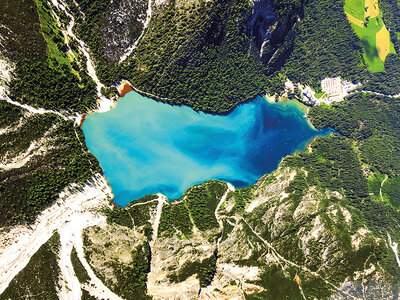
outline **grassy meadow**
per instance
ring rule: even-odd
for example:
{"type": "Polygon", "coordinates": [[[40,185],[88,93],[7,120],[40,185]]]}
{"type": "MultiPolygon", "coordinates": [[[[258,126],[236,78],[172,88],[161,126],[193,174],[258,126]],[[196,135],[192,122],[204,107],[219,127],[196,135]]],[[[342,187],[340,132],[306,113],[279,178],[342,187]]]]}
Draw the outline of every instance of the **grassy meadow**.
{"type": "Polygon", "coordinates": [[[395,53],[394,45],[390,39],[390,35],[384,24],[377,0],[346,0],[344,8],[346,14],[355,32],[361,41],[364,49],[364,58],[371,72],[379,72],[384,70],[384,64],[386,57],[389,53],[395,53]]]}

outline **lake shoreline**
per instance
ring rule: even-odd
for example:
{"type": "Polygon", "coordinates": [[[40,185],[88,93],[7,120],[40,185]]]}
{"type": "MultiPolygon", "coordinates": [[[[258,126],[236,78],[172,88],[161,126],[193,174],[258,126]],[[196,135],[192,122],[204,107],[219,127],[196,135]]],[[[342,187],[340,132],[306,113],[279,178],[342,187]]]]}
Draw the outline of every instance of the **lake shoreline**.
{"type": "Polygon", "coordinates": [[[299,151],[304,151],[305,147],[315,136],[323,135],[328,131],[318,131],[310,127],[307,120],[302,117],[304,111],[294,102],[287,100],[272,104],[259,97],[249,103],[240,105],[230,114],[225,116],[213,115],[195,111],[187,106],[172,106],[143,96],[136,92],[128,92],[120,98],[115,107],[107,112],[87,116],[82,126],[86,143],[91,153],[98,159],[114,195],[114,203],[118,206],[122,206],[147,194],[162,193],[171,199],[177,199],[193,184],[213,179],[217,179],[229,182],[240,188],[253,184],[263,175],[276,169],[282,158],[299,151]]]}
{"type": "MultiPolygon", "coordinates": [[[[307,121],[309,125],[312,129],[318,131],[322,131],[319,129],[315,128],[315,127],[310,120],[308,116],[310,108],[310,107],[305,105],[299,101],[295,99],[291,100],[286,97],[283,97],[279,98],[277,102],[274,100],[272,100],[272,97],[268,97],[267,95],[263,97],[268,103],[273,104],[281,104],[286,102],[291,104],[296,107],[305,114],[302,114],[306,116],[305,120],[307,121]]],[[[282,106],[285,107],[287,106],[282,106]]]]}

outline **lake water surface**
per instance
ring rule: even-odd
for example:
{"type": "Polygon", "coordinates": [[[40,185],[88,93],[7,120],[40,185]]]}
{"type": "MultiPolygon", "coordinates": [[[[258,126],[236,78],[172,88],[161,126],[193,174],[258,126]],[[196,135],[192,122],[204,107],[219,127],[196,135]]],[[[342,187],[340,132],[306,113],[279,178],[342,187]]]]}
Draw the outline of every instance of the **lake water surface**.
{"type": "Polygon", "coordinates": [[[278,104],[272,104],[260,97],[251,102],[239,106],[228,116],[218,116],[195,112],[191,108],[183,106],[172,106],[154,101],[134,92],[130,92],[118,100],[116,107],[105,113],[95,113],[88,116],[82,126],[88,147],[93,155],[98,159],[115,197],[114,202],[118,205],[123,206],[134,200],[149,194],[161,192],[171,199],[178,199],[191,185],[211,179],[218,179],[230,182],[236,187],[244,187],[255,183],[260,176],[274,170],[283,157],[298,150],[303,150],[308,142],[317,135],[327,135],[331,130],[318,131],[312,128],[302,116],[304,113],[295,102],[288,100],[278,104]]]}

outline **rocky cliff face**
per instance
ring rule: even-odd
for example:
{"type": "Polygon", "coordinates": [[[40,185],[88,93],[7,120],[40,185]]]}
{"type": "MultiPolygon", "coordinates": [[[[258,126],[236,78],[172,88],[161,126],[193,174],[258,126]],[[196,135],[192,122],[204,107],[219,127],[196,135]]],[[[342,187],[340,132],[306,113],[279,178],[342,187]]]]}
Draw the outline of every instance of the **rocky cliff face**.
{"type": "Polygon", "coordinates": [[[109,11],[103,20],[101,28],[100,36],[103,46],[105,56],[114,64],[118,63],[123,56],[135,43],[139,37],[147,20],[148,8],[149,1],[145,0],[133,0],[127,1],[115,0],[111,2],[109,11]]]}
{"type": "Polygon", "coordinates": [[[248,34],[253,37],[256,45],[260,52],[260,56],[264,63],[268,63],[273,56],[278,47],[283,43],[288,33],[293,27],[299,17],[300,17],[302,8],[300,3],[295,5],[290,6],[282,12],[279,8],[279,4],[274,3],[278,1],[270,0],[255,0],[253,3],[252,13],[251,17],[248,21],[247,28],[248,34]]]}
{"type": "Polygon", "coordinates": [[[258,49],[260,49],[260,55],[262,52],[262,48],[268,44],[269,44],[272,39],[272,35],[278,24],[278,20],[272,5],[271,1],[266,0],[253,1],[252,15],[248,22],[248,30],[250,35],[254,37],[254,40],[258,49]]]}

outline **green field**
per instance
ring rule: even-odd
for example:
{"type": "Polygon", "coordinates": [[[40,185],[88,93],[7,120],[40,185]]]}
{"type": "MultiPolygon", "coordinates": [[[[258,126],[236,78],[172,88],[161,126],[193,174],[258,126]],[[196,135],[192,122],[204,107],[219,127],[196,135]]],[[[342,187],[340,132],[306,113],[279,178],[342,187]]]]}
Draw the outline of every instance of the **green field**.
{"type": "Polygon", "coordinates": [[[345,3],[344,8],[345,12],[349,13],[350,14],[356,18],[360,20],[364,20],[364,16],[365,12],[364,8],[365,6],[365,0],[346,0],[345,3]]]}
{"type": "Polygon", "coordinates": [[[370,19],[368,24],[366,27],[362,28],[356,25],[352,24],[352,26],[357,35],[360,39],[362,43],[364,50],[364,58],[368,65],[371,71],[375,72],[384,71],[384,62],[379,58],[377,48],[376,39],[376,35],[382,27],[382,25],[376,26],[377,22],[379,24],[383,24],[382,20],[378,17],[370,19]]]}
{"type": "Polygon", "coordinates": [[[381,13],[376,17],[365,18],[365,0],[346,0],[344,8],[345,12],[355,18],[363,22],[363,26],[362,27],[353,20],[349,20],[355,32],[360,39],[364,49],[364,58],[371,72],[379,72],[384,70],[384,61],[387,54],[391,53],[395,53],[394,45],[390,39],[390,36],[387,34],[386,38],[382,39],[377,44],[377,33],[382,30],[386,30],[381,13]]]}

